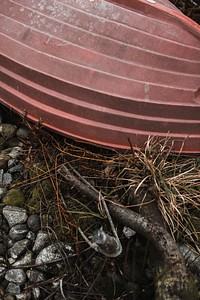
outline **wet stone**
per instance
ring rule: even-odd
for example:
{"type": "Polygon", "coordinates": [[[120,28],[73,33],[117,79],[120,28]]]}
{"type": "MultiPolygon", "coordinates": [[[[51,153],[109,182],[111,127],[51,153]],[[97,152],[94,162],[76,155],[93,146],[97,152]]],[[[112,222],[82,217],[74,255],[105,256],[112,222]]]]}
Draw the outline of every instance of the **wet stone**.
{"type": "Polygon", "coordinates": [[[21,289],[19,285],[15,283],[11,282],[8,284],[6,291],[7,289],[7,293],[8,292],[12,294],[16,295],[21,293],[21,289]]]}
{"type": "Polygon", "coordinates": [[[33,247],[33,251],[36,252],[37,252],[44,248],[44,247],[49,240],[49,236],[47,232],[43,231],[39,231],[36,237],[36,239],[33,247]]]}
{"type": "Polygon", "coordinates": [[[10,229],[9,234],[10,238],[15,241],[17,241],[21,240],[25,238],[28,232],[28,228],[26,224],[18,224],[14,226],[10,229]]]}
{"type": "Polygon", "coordinates": [[[25,272],[21,269],[11,269],[6,272],[5,278],[7,281],[15,283],[19,285],[23,285],[26,281],[26,276],[25,272]]]}
{"type": "Polygon", "coordinates": [[[38,215],[36,214],[34,214],[30,216],[29,217],[27,221],[27,222],[29,229],[33,232],[38,232],[40,229],[40,219],[38,215]]]}
{"type": "Polygon", "coordinates": [[[30,245],[30,241],[28,239],[24,239],[19,241],[18,241],[14,243],[12,247],[9,250],[9,252],[10,256],[14,259],[18,259],[17,258],[24,254],[29,247],[30,245]]]}
{"type": "Polygon", "coordinates": [[[27,217],[27,213],[25,209],[19,207],[7,205],[3,209],[3,214],[5,218],[8,222],[10,227],[12,227],[18,224],[22,224],[22,223],[26,222],[28,215],[27,217]]]}

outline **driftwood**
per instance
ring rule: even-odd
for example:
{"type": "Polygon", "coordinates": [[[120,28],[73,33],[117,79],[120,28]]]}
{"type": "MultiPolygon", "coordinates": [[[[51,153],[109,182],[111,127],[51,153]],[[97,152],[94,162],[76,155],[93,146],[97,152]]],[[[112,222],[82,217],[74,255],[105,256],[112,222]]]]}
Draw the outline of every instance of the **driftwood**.
{"type": "MultiPolygon", "coordinates": [[[[108,206],[111,216],[117,220],[117,221],[125,226],[127,226],[148,239],[158,251],[162,258],[163,264],[159,271],[159,276],[155,282],[156,294],[156,300],[196,300],[198,297],[198,293],[195,285],[191,281],[189,276],[182,256],[180,253],[176,244],[169,233],[161,226],[157,223],[155,223],[135,212],[123,206],[118,202],[112,202],[108,201],[108,206]]],[[[79,191],[87,195],[98,203],[99,201],[99,193],[84,179],[80,176],[76,177],[65,165],[58,170],[58,173],[62,176],[79,191]]]]}

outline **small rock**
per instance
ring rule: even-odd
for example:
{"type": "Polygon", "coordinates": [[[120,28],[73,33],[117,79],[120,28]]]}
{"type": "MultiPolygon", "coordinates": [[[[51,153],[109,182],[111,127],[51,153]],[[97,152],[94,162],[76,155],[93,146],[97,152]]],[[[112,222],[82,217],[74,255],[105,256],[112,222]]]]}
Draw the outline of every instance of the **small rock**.
{"type": "Polygon", "coordinates": [[[25,272],[21,269],[11,269],[6,272],[5,278],[7,281],[21,285],[23,285],[26,281],[26,276],[25,272]]]}
{"type": "Polygon", "coordinates": [[[15,241],[18,241],[25,238],[28,232],[28,228],[26,224],[18,224],[14,226],[10,229],[9,234],[10,238],[15,241]]]}
{"type": "Polygon", "coordinates": [[[41,281],[44,281],[45,279],[44,274],[41,272],[37,270],[33,269],[32,270],[28,270],[26,273],[28,278],[29,278],[30,282],[37,283],[41,281]]]}
{"type": "Polygon", "coordinates": [[[19,285],[15,283],[11,282],[8,284],[6,291],[7,289],[7,292],[12,293],[10,294],[16,295],[21,293],[21,289],[19,285]]]}
{"type": "Polygon", "coordinates": [[[7,251],[7,250],[4,244],[0,243],[0,255],[5,255],[7,251]]]}
{"type": "Polygon", "coordinates": [[[29,300],[27,299],[32,300],[31,295],[31,293],[26,290],[24,290],[26,291],[17,295],[15,295],[16,299],[19,300],[29,300]]]}
{"type": "Polygon", "coordinates": [[[6,272],[6,267],[2,266],[0,266],[0,278],[1,280],[4,276],[6,272]]]}
{"type": "Polygon", "coordinates": [[[53,261],[61,259],[63,256],[63,251],[64,249],[70,251],[71,253],[72,249],[71,246],[67,245],[66,245],[63,243],[54,243],[56,244],[52,244],[45,248],[40,252],[36,258],[35,263],[35,265],[42,265],[40,269],[47,270],[48,268],[47,264],[46,266],[45,264],[53,262],[53,261]]]}
{"type": "Polygon", "coordinates": [[[15,166],[19,163],[19,160],[15,158],[13,159],[9,159],[8,164],[8,168],[11,168],[15,166]]]}
{"type": "Polygon", "coordinates": [[[32,254],[33,253],[29,252],[23,256],[20,260],[17,260],[14,264],[13,262],[13,266],[16,266],[14,267],[19,266],[30,265],[32,262],[32,254]]]}
{"type": "Polygon", "coordinates": [[[17,158],[19,154],[23,152],[23,149],[21,147],[17,146],[9,148],[8,148],[1,151],[1,154],[9,156],[9,159],[15,159],[17,158]]]}
{"type": "Polygon", "coordinates": [[[22,126],[22,127],[19,128],[16,133],[17,137],[23,140],[26,140],[27,139],[29,135],[29,131],[27,127],[22,126]]]}
{"type": "Polygon", "coordinates": [[[15,134],[17,130],[17,126],[16,125],[8,124],[1,124],[0,127],[0,132],[3,137],[7,139],[10,138],[12,138],[15,134]]]}
{"type": "Polygon", "coordinates": [[[9,257],[8,260],[9,264],[12,265],[15,263],[16,259],[15,259],[11,257],[9,257]]]}
{"type": "Polygon", "coordinates": [[[3,184],[3,178],[4,170],[2,169],[0,169],[0,184],[3,184]]]}
{"type": "Polygon", "coordinates": [[[32,290],[33,299],[36,300],[40,299],[41,292],[39,288],[35,287],[33,287],[32,290]]]}
{"type": "Polygon", "coordinates": [[[7,188],[5,187],[0,187],[0,200],[4,197],[7,191],[7,188]]]}
{"type": "Polygon", "coordinates": [[[21,172],[23,171],[24,167],[22,163],[20,163],[8,169],[8,173],[12,173],[21,172]]]}
{"type": "Polygon", "coordinates": [[[27,218],[28,218],[26,210],[22,208],[16,206],[12,206],[8,205],[3,208],[3,214],[8,223],[10,227],[12,227],[18,224],[22,224],[22,223],[26,222],[27,218]]]}
{"type": "Polygon", "coordinates": [[[4,186],[9,185],[12,181],[12,175],[9,173],[7,172],[3,174],[3,184],[4,186]]]}
{"type": "Polygon", "coordinates": [[[9,253],[12,258],[15,259],[16,259],[26,252],[26,251],[29,247],[30,245],[30,241],[28,239],[24,239],[19,241],[18,241],[14,243],[12,247],[9,249],[9,253]]]}
{"type": "Polygon", "coordinates": [[[33,214],[31,215],[30,215],[27,221],[28,226],[31,231],[34,232],[38,232],[40,229],[40,219],[38,215],[37,214],[33,214]]]}
{"type": "Polygon", "coordinates": [[[30,240],[31,241],[35,241],[35,233],[31,231],[29,231],[26,236],[26,238],[30,240]]]}
{"type": "Polygon", "coordinates": [[[45,231],[39,231],[36,238],[33,248],[33,251],[36,252],[37,252],[44,248],[44,247],[49,240],[49,236],[47,232],[45,231]]]}

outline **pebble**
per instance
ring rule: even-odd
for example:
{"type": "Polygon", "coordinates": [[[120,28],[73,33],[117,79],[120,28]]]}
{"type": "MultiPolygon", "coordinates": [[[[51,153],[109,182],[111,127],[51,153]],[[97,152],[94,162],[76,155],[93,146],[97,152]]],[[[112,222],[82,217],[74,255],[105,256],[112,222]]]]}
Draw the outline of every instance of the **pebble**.
{"type": "Polygon", "coordinates": [[[0,278],[1,280],[4,276],[6,272],[6,267],[0,265],[0,278]]]}
{"type": "Polygon", "coordinates": [[[7,172],[3,174],[3,184],[4,186],[9,185],[12,181],[12,175],[9,173],[7,172]]]}
{"type": "Polygon", "coordinates": [[[9,249],[9,253],[11,257],[11,258],[15,259],[19,258],[22,254],[24,254],[29,247],[30,245],[30,241],[28,239],[25,239],[18,241],[14,243],[12,247],[9,249]]]}
{"type": "Polygon", "coordinates": [[[34,215],[30,215],[27,221],[28,226],[31,231],[33,232],[37,232],[39,231],[41,226],[40,221],[40,219],[38,215],[36,214],[32,214],[34,215]]]}
{"type": "Polygon", "coordinates": [[[26,272],[28,279],[29,277],[30,282],[37,283],[41,281],[44,281],[45,279],[44,274],[41,272],[37,270],[31,269],[33,270],[29,270],[26,272]]]}
{"type": "Polygon", "coordinates": [[[20,163],[8,169],[8,173],[12,173],[21,172],[23,171],[24,167],[22,163],[20,163]]]}
{"type": "Polygon", "coordinates": [[[26,266],[31,264],[32,262],[32,254],[33,253],[29,252],[25,254],[22,258],[18,260],[14,263],[13,262],[13,266],[22,266],[26,265],[26,266]]]}
{"type": "Polygon", "coordinates": [[[26,140],[27,139],[29,135],[29,131],[27,127],[21,126],[17,131],[16,133],[17,137],[23,140],[26,140]]]}
{"type": "Polygon", "coordinates": [[[7,293],[8,292],[12,294],[16,295],[21,293],[21,289],[19,285],[15,283],[11,282],[8,284],[6,291],[7,289],[7,293]]]}
{"type": "Polygon", "coordinates": [[[18,224],[14,226],[10,229],[9,234],[10,238],[15,241],[17,241],[21,240],[25,238],[28,232],[28,226],[25,224],[18,224]]]}
{"type": "Polygon", "coordinates": [[[0,132],[2,136],[6,139],[14,137],[14,136],[17,131],[17,126],[12,124],[1,124],[0,127],[0,132]]]}
{"type": "Polygon", "coordinates": [[[6,272],[5,279],[10,282],[17,283],[15,284],[23,285],[26,281],[26,276],[25,272],[21,269],[11,269],[6,272]]]}
{"type": "Polygon", "coordinates": [[[43,249],[46,244],[49,240],[49,236],[47,232],[45,231],[39,231],[36,237],[36,239],[33,247],[33,251],[36,252],[37,252],[43,249]]]}
{"type": "Polygon", "coordinates": [[[3,214],[5,218],[8,222],[10,227],[12,227],[18,224],[22,224],[22,223],[26,222],[27,218],[28,218],[26,210],[22,208],[14,206],[13,206],[8,205],[3,208],[3,214]]]}
{"type": "MultiPolygon", "coordinates": [[[[7,191],[7,188],[5,187],[0,187],[0,200],[3,198],[7,191]]],[[[1,183],[1,179],[0,181],[1,183]]]]}
{"type": "Polygon", "coordinates": [[[64,245],[64,243],[60,242],[62,243],[58,243],[52,244],[40,251],[40,252],[36,258],[35,263],[37,265],[42,265],[42,269],[45,270],[47,270],[47,264],[52,262],[56,260],[60,260],[63,256],[63,251],[65,247],[65,250],[72,251],[72,248],[68,245],[64,245]]]}

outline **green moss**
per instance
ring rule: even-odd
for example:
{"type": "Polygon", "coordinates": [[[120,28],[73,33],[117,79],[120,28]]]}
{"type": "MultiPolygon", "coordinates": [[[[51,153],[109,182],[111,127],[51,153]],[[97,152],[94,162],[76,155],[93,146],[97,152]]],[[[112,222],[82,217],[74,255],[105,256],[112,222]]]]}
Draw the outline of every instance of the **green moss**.
{"type": "Polygon", "coordinates": [[[23,192],[19,189],[12,189],[10,190],[9,190],[6,194],[3,199],[3,204],[14,206],[18,206],[20,207],[24,206],[25,202],[25,198],[23,192]]]}
{"type": "Polygon", "coordinates": [[[30,212],[35,212],[40,210],[41,202],[41,200],[43,204],[48,204],[52,199],[54,195],[54,190],[51,181],[48,179],[46,179],[42,181],[37,183],[32,189],[30,194],[31,194],[29,199],[27,200],[27,204],[29,208],[30,212]]]}

